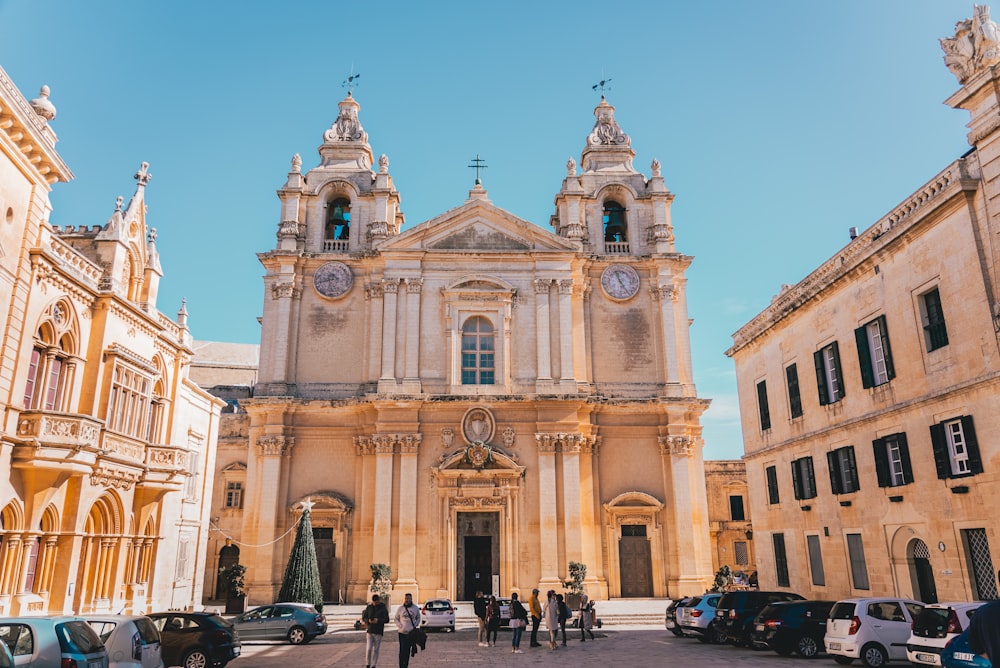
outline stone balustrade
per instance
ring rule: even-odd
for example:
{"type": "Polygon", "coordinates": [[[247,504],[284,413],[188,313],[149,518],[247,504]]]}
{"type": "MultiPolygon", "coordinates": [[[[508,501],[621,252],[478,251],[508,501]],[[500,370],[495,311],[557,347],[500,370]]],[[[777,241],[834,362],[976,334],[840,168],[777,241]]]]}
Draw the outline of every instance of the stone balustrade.
{"type": "Polygon", "coordinates": [[[97,448],[101,432],[102,423],[87,416],[73,414],[29,411],[21,414],[18,422],[17,433],[18,438],[24,440],[35,439],[43,446],[61,446],[81,449],[86,447],[97,448]]]}

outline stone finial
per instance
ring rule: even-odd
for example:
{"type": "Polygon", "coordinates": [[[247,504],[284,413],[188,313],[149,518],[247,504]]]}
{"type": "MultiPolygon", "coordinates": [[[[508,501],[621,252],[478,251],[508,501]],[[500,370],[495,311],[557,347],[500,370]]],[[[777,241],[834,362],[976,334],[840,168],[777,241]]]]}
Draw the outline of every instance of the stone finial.
{"type": "Polygon", "coordinates": [[[658,159],[654,158],[651,164],[651,171],[653,177],[661,177],[661,164],[658,159]]]}
{"type": "Polygon", "coordinates": [[[56,107],[49,101],[50,89],[46,84],[41,87],[39,97],[30,101],[31,106],[37,115],[48,121],[52,121],[56,115],[56,107]]]}
{"type": "Polygon", "coordinates": [[[297,153],[293,155],[291,162],[291,171],[294,173],[301,173],[302,161],[301,155],[297,153]]]}
{"type": "Polygon", "coordinates": [[[329,142],[358,142],[367,143],[369,137],[361,125],[358,114],[360,106],[349,93],[347,98],[340,102],[338,116],[332,127],[324,133],[324,141],[329,142]]]}
{"type": "Polygon", "coordinates": [[[148,171],[149,163],[147,162],[142,162],[139,171],[133,176],[137,180],[139,186],[143,187],[147,185],[152,176],[148,171]]]}
{"type": "Polygon", "coordinates": [[[186,297],[184,297],[180,308],[177,314],[177,324],[183,329],[187,329],[188,312],[186,306],[186,297]]]}
{"type": "Polygon", "coordinates": [[[566,163],[567,175],[569,177],[575,177],[576,175],[577,164],[574,158],[570,157],[566,163]]]}
{"type": "Polygon", "coordinates": [[[117,195],[116,202],[115,211],[120,212],[122,211],[123,207],[124,197],[119,195],[118,197],[117,195]]]}
{"type": "Polygon", "coordinates": [[[939,39],[941,47],[944,52],[944,62],[962,85],[976,73],[1000,62],[1000,28],[990,17],[990,8],[984,5],[974,5],[974,18],[961,20],[956,24],[954,37],[939,39]]]}
{"type": "Polygon", "coordinates": [[[595,125],[587,140],[588,145],[595,146],[605,146],[630,145],[630,138],[621,129],[614,116],[615,108],[602,98],[600,104],[596,107],[594,112],[596,119],[595,125]]]}
{"type": "Polygon", "coordinates": [[[379,158],[378,162],[379,166],[379,173],[384,174],[388,174],[389,160],[386,154],[382,154],[379,158]]]}

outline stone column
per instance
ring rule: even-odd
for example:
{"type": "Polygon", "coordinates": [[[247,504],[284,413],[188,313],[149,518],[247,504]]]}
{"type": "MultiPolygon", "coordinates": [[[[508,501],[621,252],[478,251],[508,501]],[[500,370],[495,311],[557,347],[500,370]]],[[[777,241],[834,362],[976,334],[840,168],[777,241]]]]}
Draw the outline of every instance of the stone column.
{"type": "MultiPolygon", "coordinates": [[[[22,593],[27,591],[27,579],[33,545],[38,536],[26,535],[22,542],[20,570],[18,576],[18,580],[16,589],[16,593],[22,593]]],[[[36,558],[36,567],[38,562],[36,558]]]]}
{"type": "Polygon", "coordinates": [[[400,487],[399,500],[398,557],[396,585],[412,589],[413,596],[418,600],[417,582],[415,578],[416,569],[417,541],[416,525],[417,521],[417,456],[422,434],[398,435],[399,461],[399,475],[400,487]]]}
{"type": "Polygon", "coordinates": [[[560,364],[561,368],[560,379],[560,384],[569,383],[575,380],[573,364],[573,324],[572,311],[573,279],[559,280],[559,307],[560,329],[559,333],[560,345],[560,364]]]}
{"type": "Polygon", "coordinates": [[[678,350],[675,327],[675,318],[674,305],[675,291],[673,286],[661,286],[652,288],[651,292],[654,299],[659,301],[660,305],[661,328],[663,335],[663,348],[665,383],[670,384],[675,384],[679,382],[678,358],[678,350]]]}
{"type": "MultiPolygon", "coordinates": [[[[565,536],[564,541],[566,561],[579,561],[585,563],[582,554],[581,495],[580,447],[581,434],[566,434],[561,436],[562,465],[563,516],[562,521],[565,536]]],[[[560,568],[567,566],[560,563],[560,568]]]]}
{"type": "Polygon", "coordinates": [[[365,295],[367,309],[366,328],[368,337],[365,363],[367,367],[365,377],[366,381],[373,382],[378,380],[381,374],[381,348],[383,327],[382,322],[384,309],[383,300],[383,287],[380,281],[366,286],[365,295]]]}
{"type": "Polygon", "coordinates": [[[396,332],[398,279],[383,279],[383,286],[384,298],[382,320],[383,329],[381,374],[379,384],[379,391],[389,391],[395,388],[395,356],[396,332]]]}
{"type": "Polygon", "coordinates": [[[550,350],[551,338],[549,313],[550,307],[549,300],[551,281],[539,279],[534,281],[536,300],[536,335],[537,357],[537,381],[551,382],[551,355],[550,350]]]}
{"type": "Polygon", "coordinates": [[[280,564],[284,559],[281,542],[273,542],[284,530],[281,520],[284,516],[284,464],[294,444],[294,438],[283,434],[265,433],[255,437],[256,452],[250,463],[248,481],[252,481],[253,498],[247,505],[254,510],[244,516],[243,541],[259,547],[248,547],[245,563],[248,567],[247,580],[250,586],[249,596],[252,604],[273,603],[280,581],[280,564]]]}
{"type": "Polygon", "coordinates": [[[538,453],[538,471],[539,491],[541,500],[539,504],[539,533],[542,539],[539,551],[540,563],[540,584],[547,586],[556,587],[560,585],[558,574],[557,551],[552,549],[554,541],[559,538],[559,527],[554,495],[556,490],[556,469],[555,454],[557,446],[557,434],[535,434],[538,453]]]}
{"type": "Polygon", "coordinates": [[[392,513],[393,497],[392,492],[394,439],[387,435],[375,435],[373,439],[375,458],[373,537],[373,551],[371,563],[391,563],[392,513]]]}
{"type": "Polygon", "coordinates": [[[8,548],[4,551],[3,558],[3,568],[2,579],[0,579],[0,594],[5,595],[13,594],[16,583],[17,570],[20,564],[18,557],[21,544],[21,536],[17,534],[9,534],[4,537],[4,545],[8,548]]]}
{"type": "Polygon", "coordinates": [[[673,502],[666,506],[669,518],[667,523],[668,539],[668,595],[676,595],[681,591],[694,591],[705,584],[698,571],[699,560],[695,558],[697,545],[694,537],[695,509],[692,503],[693,490],[690,485],[690,468],[692,464],[692,438],[686,435],[660,437],[659,442],[663,464],[666,498],[673,502]]]}
{"type": "Polygon", "coordinates": [[[421,292],[423,279],[417,278],[406,279],[407,294],[406,307],[405,356],[405,375],[404,382],[408,387],[407,392],[420,393],[419,362],[420,332],[420,312],[421,292]]]}
{"type": "Polygon", "coordinates": [[[677,345],[678,371],[678,379],[681,384],[689,386],[693,384],[693,376],[691,356],[690,333],[685,285],[687,279],[678,279],[674,288],[675,313],[675,326],[677,345]]]}
{"type": "Polygon", "coordinates": [[[291,349],[293,300],[298,299],[302,292],[296,285],[294,278],[286,277],[272,284],[271,288],[272,298],[278,302],[275,316],[276,330],[273,334],[275,345],[271,347],[273,354],[272,368],[268,370],[268,375],[262,378],[262,382],[270,382],[290,384],[294,382],[289,370],[289,354],[291,349]]]}
{"type": "Polygon", "coordinates": [[[590,590],[592,595],[598,595],[604,592],[602,598],[606,598],[607,585],[604,576],[605,572],[601,550],[599,548],[599,518],[595,516],[595,497],[597,486],[595,471],[594,457],[598,447],[598,439],[590,437],[581,437],[578,442],[579,448],[579,471],[581,543],[581,561],[589,566],[586,582],[600,585],[597,591],[590,590]]]}

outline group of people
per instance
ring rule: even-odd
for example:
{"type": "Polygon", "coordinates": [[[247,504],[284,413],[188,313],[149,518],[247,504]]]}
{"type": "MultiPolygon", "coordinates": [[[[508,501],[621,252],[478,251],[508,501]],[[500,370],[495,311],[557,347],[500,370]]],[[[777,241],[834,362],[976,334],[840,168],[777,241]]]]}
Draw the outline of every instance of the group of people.
{"type": "MultiPolygon", "coordinates": [[[[522,637],[530,618],[531,627],[530,647],[542,647],[538,640],[538,630],[543,619],[549,634],[549,650],[556,650],[561,633],[561,646],[567,646],[566,625],[572,614],[562,594],[557,594],[553,589],[547,592],[544,604],[539,599],[539,590],[534,588],[528,602],[528,609],[520,602],[517,593],[512,593],[509,614],[512,633],[512,653],[524,653],[520,648],[522,637]]],[[[479,647],[495,647],[500,623],[500,608],[497,600],[493,595],[487,599],[481,591],[476,593],[474,608],[479,625],[478,643],[479,647]]],[[[586,641],[588,633],[592,640],[595,639],[592,629],[594,622],[594,607],[586,595],[582,595],[579,611],[579,626],[581,633],[581,641],[586,641]]]]}
{"type": "MultiPolygon", "coordinates": [[[[563,595],[551,590],[547,592],[544,604],[539,600],[539,590],[535,588],[530,596],[527,609],[520,601],[517,593],[512,593],[509,609],[510,627],[512,631],[512,653],[521,654],[520,646],[525,629],[531,623],[530,647],[542,647],[538,640],[538,630],[543,618],[549,633],[549,650],[557,649],[560,632],[563,647],[567,645],[566,626],[573,613],[565,602],[563,595]]],[[[406,593],[403,604],[397,608],[393,619],[398,631],[400,668],[408,668],[410,658],[417,653],[418,645],[411,632],[420,628],[421,610],[413,602],[411,594],[406,593]]],[[[365,668],[376,668],[385,625],[390,621],[388,608],[376,593],[362,614],[362,622],[366,630],[365,668]]],[[[496,596],[485,597],[480,590],[476,594],[473,605],[478,624],[477,642],[479,647],[495,647],[501,622],[501,610],[496,596]]],[[[583,594],[578,612],[581,641],[586,641],[588,634],[593,641],[594,607],[587,596],[583,594]]]]}

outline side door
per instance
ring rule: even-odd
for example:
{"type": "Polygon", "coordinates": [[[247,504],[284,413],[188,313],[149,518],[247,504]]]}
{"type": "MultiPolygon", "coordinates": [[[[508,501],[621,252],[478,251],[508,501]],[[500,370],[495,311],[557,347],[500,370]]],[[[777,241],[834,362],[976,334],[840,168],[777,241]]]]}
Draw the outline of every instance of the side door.
{"type": "Polygon", "coordinates": [[[274,606],[271,615],[265,624],[265,637],[269,639],[284,639],[287,635],[288,631],[295,625],[294,609],[289,606],[274,606]]]}
{"type": "Polygon", "coordinates": [[[165,665],[173,665],[183,659],[183,620],[179,617],[171,615],[165,615],[152,618],[153,623],[160,635],[160,648],[163,661],[165,665]]]}
{"type": "Polygon", "coordinates": [[[249,611],[240,617],[236,626],[241,640],[250,640],[263,638],[266,634],[266,628],[273,610],[273,606],[265,606],[249,611]]]}
{"type": "Polygon", "coordinates": [[[1,623],[0,628],[0,641],[4,642],[10,650],[14,660],[14,667],[31,666],[37,649],[36,644],[36,639],[30,627],[24,624],[12,623],[1,623]]]}
{"type": "Polygon", "coordinates": [[[889,660],[906,660],[906,645],[911,633],[911,619],[907,617],[902,602],[895,600],[882,600],[869,603],[868,608],[868,615],[872,622],[872,626],[878,640],[889,652],[889,660]]]}

